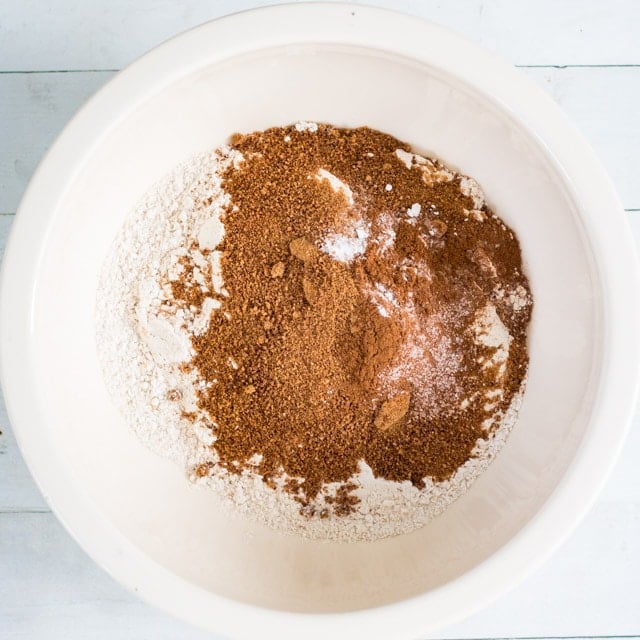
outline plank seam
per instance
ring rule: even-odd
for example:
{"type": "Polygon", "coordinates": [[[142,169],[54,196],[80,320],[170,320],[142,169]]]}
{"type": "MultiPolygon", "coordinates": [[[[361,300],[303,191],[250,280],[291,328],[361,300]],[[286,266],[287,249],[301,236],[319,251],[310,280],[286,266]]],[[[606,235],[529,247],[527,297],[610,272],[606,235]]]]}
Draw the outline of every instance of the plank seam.
{"type": "Polygon", "coordinates": [[[0,70],[0,75],[9,75],[32,74],[64,74],[87,73],[111,73],[120,71],[120,69],[98,68],[90,68],[88,69],[58,69],[36,70],[0,70]]]}
{"type": "MultiPolygon", "coordinates": [[[[640,68],[640,63],[606,63],[600,64],[594,63],[592,64],[515,64],[515,68],[528,69],[558,69],[562,70],[567,69],[598,69],[621,68],[640,68]]],[[[73,69],[50,69],[38,70],[20,69],[0,70],[0,75],[39,74],[64,74],[87,73],[113,73],[122,70],[118,68],[89,68],[85,69],[75,68],[73,69]]]]}
{"type": "Polygon", "coordinates": [[[53,513],[52,510],[44,508],[27,509],[11,508],[0,508],[0,516],[5,515],[18,515],[41,514],[49,514],[53,513]]]}
{"type": "Polygon", "coordinates": [[[577,635],[573,636],[506,636],[500,637],[496,636],[492,636],[477,638],[466,637],[464,638],[449,638],[445,640],[616,640],[634,640],[640,636],[636,635],[577,635]]]}

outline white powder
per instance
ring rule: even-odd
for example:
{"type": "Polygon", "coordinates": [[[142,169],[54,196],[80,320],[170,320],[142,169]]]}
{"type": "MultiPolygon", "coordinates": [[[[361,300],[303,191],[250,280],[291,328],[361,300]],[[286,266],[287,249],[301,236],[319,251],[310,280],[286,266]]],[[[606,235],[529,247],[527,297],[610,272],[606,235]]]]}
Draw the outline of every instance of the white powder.
{"type": "Polygon", "coordinates": [[[474,201],[474,210],[480,210],[483,206],[485,201],[483,192],[478,183],[473,179],[463,175],[460,180],[460,191],[465,195],[469,197],[474,201]]]}
{"type": "Polygon", "coordinates": [[[398,302],[393,292],[380,283],[376,283],[374,287],[369,288],[366,292],[370,300],[376,307],[380,315],[384,317],[391,317],[391,316],[399,306],[398,302]]]}
{"type": "MultiPolygon", "coordinates": [[[[427,478],[425,488],[419,490],[409,482],[395,482],[375,477],[363,461],[353,480],[360,501],[352,515],[322,519],[304,517],[292,495],[281,489],[273,490],[251,469],[236,476],[216,465],[213,475],[201,479],[193,472],[197,465],[212,460],[211,417],[197,409],[196,390],[207,384],[179,367],[193,356],[189,335],[204,333],[212,313],[218,313],[226,292],[218,248],[225,234],[220,214],[230,201],[221,187],[220,175],[229,165],[240,166],[243,160],[239,153],[224,147],[217,152],[202,155],[181,166],[152,189],[129,216],[104,263],[98,291],[96,309],[97,346],[108,390],[134,432],[150,449],[182,466],[193,481],[208,487],[218,495],[225,506],[279,530],[307,537],[350,541],[369,540],[410,532],[433,518],[467,490],[500,450],[516,418],[521,396],[517,395],[506,414],[491,417],[500,426],[485,440],[479,440],[473,456],[448,481],[435,483],[427,478]],[[184,259],[193,263],[193,286],[200,286],[205,297],[201,310],[171,306],[170,282],[184,273],[184,259]],[[198,413],[196,422],[183,418],[183,411],[198,413]]],[[[408,341],[397,364],[385,373],[379,384],[389,388],[415,368],[416,360],[431,362],[413,382],[422,388],[421,407],[435,406],[438,389],[452,390],[449,378],[458,364],[439,326],[440,319],[434,317],[421,338],[408,341]]],[[[316,176],[344,194],[349,209],[345,227],[325,236],[321,249],[340,261],[349,262],[365,252],[369,242],[375,242],[378,251],[386,251],[396,239],[392,216],[379,220],[379,233],[372,239],[370,229],[357,216],[350,187],[324,169],[316,176]]],[[[508,358],[510,338],[494,309],[486,308],[471,328],[479,344],[493,347],[502,366],[508,358]]],[[[400,305],[390,290],[377,282],[368,293],[382,315],[404,315],[408,323],[416,320],[411,305],[400,305]]],[[[452,174],[428,160],[398,149],[397,154],[411,171],[418,167],[427,180],[448,180],[452,174]]],[[[525,290],[505,292],[516,312],[530,303],[525,290]]],[[[502,396],[499,379],[484,396],[489,408],[502,396]]],[[[299,122],[296,131],[312,133],[318,130],[316,123],[299,122]]],[[[335,495],[338,483],[324,487],[323,497],[335,495]]],[[[418,202],[406,212],[416,218],[421,212],[418,202]]],[[[229,358],[229,367],[238,368],[234,358],[229,358]]],[[[461,406],[474,399],[460,398],[461,406]]]]}
{"type": "Polygon", "coordinates": [[[361,220],[358,220],[350,222],[342,233],[330,233],[324,239],[321,245],[321,250],[340,262],[349,263],[358,256],[363,255],[368,247],[369,230],[365,223],[361,220]]]}
{"type": "MultiPolygon", "coordinates": [[[[198,457],[199,442],[193,425],[181,417],[182,410],[195,410],[194,380],[181,372],[178,365],[193,356],[189,334],[202,333],[208,325],[210,314],[221,305],[214,297],[207,297],[199,315],[188,309],[169,311],[166,305],[171,293],[160,283],[166,280],[175,280],[184,269],[179,260],[190,254],[193,261],[210,272],[212,284],[219,291],[223,291],[218,252],[213,251],[209,266],[201,252],[187,250],[194,240],[203,250],[216,247],[225,233],[219,215],[228,202],[228,196],[221,190],[219,173],[231,163],[241,163],[241,154],[223,147],[219,152],[201,155],[181,166],[147,194],[130,216],[119,233],[103,265],[96,303],[97,346],[107,386],[115,402],[138,437],[152,450],[183,465],[192,464],[198,457]],[[176,390],[182,397],[182,403],[167,401],[168,393],[176,390]]],[[[194,269],[194,275],[203,271],[194,269]]]]}
{"type": "Polygon", "coordinates": [[[531,301],[525,289],[519,284],[511,294],[510,293],[509,299],[515,312],[519,312],[531,303],[531,301]]]}
{"type": "Polygon", "coordinates": [[[506,364],[508,359],[510,346],[512,338],[506,327],[498,316],[496,309],[493,305],[489,304],[477,314],[473,327],[476,342],[481,345],[494,348],[493,356],[485,361],[480,362],[484,368],[486,368],[498,365],[497,372],[498,379],[502,378],[506,370],[506,364]]]}
{"type": "Polygon", "coordinates": [[[418,203],[414,203],[407,211],[407,215],[411,218],[416,218],[420,216],[421,210],[421,205],[418,203]]]}
{"type": "Polygon", "coordinates": [[[317,132],[318,128],[318,124],[314,122],[304,121],[300,121],[295,124],[295,129],[299,132],[309,132],[313,133],[317,132]]]}
{"type": "Polygon", "coordinates": [[[407,152],[401,149],[397,149],[395,153],[398,158],[404,163],[407,169],[411,169],[413,164],[414,159],[419,158],[415,154],[407,152]]]}
{"type": "Polygon", "coordinates": [[[378,245],[378,251],[383,254],[393,246],[396,238],[395,221],[390,215],[384,213],[379,216],[377,227],[378,228],[376,237],[372,240],[378,245]]]}
{"type": "Polygon", "coordinates": [[[317,179],[328,182],[334,191],[341,194],[345,197],[347,204],[345,211],[345,223],[343,229],[327,234],[320,247],[321,250],[340,262],[349,263],[359,256],[364,254],[368,246],[369,230],[365,222],[358,216],[354,206],[354,199],[352,189],[336,176],[324,168],[320,168],[315,175],[317,179]]]}
{"type": "Polygon", "coordinates": [[[317,179],[326,180],[336,192],[341,192],[345,197],[350,205],[353,205],[354,200],[352,191],[349,186],[342,181],[336,176],[323,168],[320,168],[316,175],[317,179]]]}
{"type": "Polygon", "coordinates": [[[217,216],[213,216],[203,223],[198,232],[198,244],[201,249],[212,250],[218,246],[224,237],[224,226],[217,216]]]}
{"type": "Polygon", "coordinates": [[[420,155],[408,152],[398,148],[395,153],[399,160],[401,160],[407,169],[421,171],[424,182],[428,184],[433,184],[443,182],[449,182],[454,179],[455,173],[442,165],[420,155]]]}

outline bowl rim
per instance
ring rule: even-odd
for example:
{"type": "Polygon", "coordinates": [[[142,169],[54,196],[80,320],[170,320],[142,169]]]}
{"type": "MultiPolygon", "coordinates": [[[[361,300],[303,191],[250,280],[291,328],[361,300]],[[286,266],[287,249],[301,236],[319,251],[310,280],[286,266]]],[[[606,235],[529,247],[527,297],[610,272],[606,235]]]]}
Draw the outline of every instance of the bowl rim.
{"type": "Polygon", "coordinates": [[[119,582],[150,603],[204,629],[239,638],[251,638],[258,634],[286,639],[335,637],[402,638],[419,636],[466,617],[491,602],[537,568],[569,536],[595,500],[619,455],[635,405],[640,375],[640,270],[626,215],[607,174],[587,142],[558,107],[537,85],[502,59],[439,25],[389,10],[339,3],[307,3],[270,6],[238,13],[200,25],[161,44],[115,76],[85,104],[64,129],[35,172],[20,205],[9,237],[0,277],[0,376],[10,419],[23,455],[49,506],[82,548],[119,582]],[[478,566],[447,584],[406,600],[369,609],[333,614],[293,613],[262,608],[215,595],[171,573],[134,546],[96,508],[56,455],[52,435],[46,430],[46,415],[38,401],[31,319],[36,297],[36,278],[50,223],[60,212],[60,203],[84,164],[111,129],[151,95],[194,71],[239,55],[294,44],[347,45],[391,52],[438,68],[493,99],[537,139],[571,187],[592,246],[603,288],[603,354],[600,380],[589,424],[572,462],[552,495],[516,536],[478,566]]]}

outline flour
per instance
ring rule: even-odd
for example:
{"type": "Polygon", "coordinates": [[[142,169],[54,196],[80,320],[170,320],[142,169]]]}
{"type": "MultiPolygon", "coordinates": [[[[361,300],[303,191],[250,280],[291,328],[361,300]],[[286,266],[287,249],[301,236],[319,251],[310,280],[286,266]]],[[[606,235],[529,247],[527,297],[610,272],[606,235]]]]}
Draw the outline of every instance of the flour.
{"type": "Polygon", "coordinates": [[[416,218],[420,216],[421,210],[421,205],[418,203],[414,203],[407,211],[407,215],[411,218],[416,218]]]}
{"type": "Polygon", "coordinates": [[[314,122],[304,121],[300,121],[295,124],[296,131],[301,132],[308,132],[315,133],[318,129],[318,125],[314,122]]]}
{"type": "Polygon", "coordinates": [[[315,176],[319,179],[328,181],[334,191],[342,193],[345,197],[349,206],[353,206],[354,202],[353,193],[350,187],[342,181],[339,178],[323,168],[320,168],[315,176]]]}
{"type": "MultiPolygon", "coordinates": [[[[344,228],[337,232],[329,233],[324,239],[321,245],[321,250],[340,262],[349,263],[366,251],[370,231],[366,224],[356,216],[352,218],[348,215],[354,205],[354,199],[352,189],[337,177],[324,168],[320,168],[316,174],[316,178],[327,182],[335,192],[344,196],[346,203],[344,228]]],[[[312,129],[297,129],[300,131],[312,129]]]]}
{"type": "Polygon", "coordinates": [[[369,231],[365,224],[361,221],[356,221],[341,233],[331,233],[326,236],[321,246],[321,250],[340,262],[349,263],[355,258],[365,253],[367,246],[367,242],[369,235],[369,231]]]}
{"type": "MultiPolygon", "coordinates": [[[[215,152],[200,155],[179,167],[147,193],[123,225],[105,261],[101,275],[96,304],[97,348],[108,390],[133,432],[148,448],[183,467],[191,480],[214,491],[226,507],[281,531],[306,537],[350,541],[375,539],[410,532],[436,516],[461,495],[488,466],[503,444],[515,421],[522,396],[518,393],[505,415],[496,415],[486,424],[500,423],[489,437],[478,441],[473,456],[446,482],[427,480],[422,490],[408,482],[395,482],[375,477],[368,465],[361,463],[359,473],[352,478],[360,502],[349,516],[308,519],[300,513],[300,505],[288,491],[268,487],[259,475],[249,469],[237,476],[216,465],[211,475],[198,473],[199,466],[210,463],[215,439],[207,425],[215,420],[197,407],[196,392],[204,385],[195,372],[181,366],[194,356],[190,337],[205,333],[212,314],[220,313],[221,301],[230,293],[225,289],[222,256],[218,248],[225,236],[223,213],[230,200],[222,188],[220,175],[230,166],[240,166],[244,158],[236,151],[224,146],[215,152]],[[196,304],[175,307],[172,283],[187,273],[196,304]],[[198,415],[196,420],[186,419],[185,414],[198,415]]],[[[435,315],[424,331],[424,340],[408,341],[396,365],[384,373],[379,382],[387,391],[417,368],[415,362],[430,362],[412,382],[424,391],[418,400],[424,411],[436,409],[444,391],[456,394],[451,383],[457,364],[439,328],[440,319],[435,315]]],[[[342,228],[328,233],[319,247],[335,259],[348,263],[363,254],[371,241],[383,253],[396,239],[391,219],[381,219],[376,235],[353,213],[342,228]]],[[[501,397],[500,379],[508,362],[510,337],[493,306],[480,312],[471,328],[479,344],[493,348],[493,358],[487,365],[498,365],[494,388],[485,393],[488,408],[501,397]]],[[[368,293],[381,316],[402,315],[408,324],[416,320],[411,304],[401,306],[389,290],[377,282],[368,293]]],[[[432,161],[399,149],[396,154],[409,170],[419,167],[426,181],[451,181],[453,173],[432,161]]],[[[315,179],[325,180],[344,197],[347,208],[354,204],[350,187],[322,168],[315,179]]],[[[497,288],[496,295],[510,300],[516,312],[530,303],[525,290],[505,291],[497,288]]],[[[464,186],[478,210],[484,198],[476,183],[470,180],[464,186]]],[[[316,123],[299,122],[295,130],[311,134],[318,130],[316,123]]],[[[422,205],[415,202],[405,213],[410,219],[419,217],[422,205]]],[[[338,490],[338,484],[324,488],[327,496],[338,490]]],[[[231,369],[238,366],[232,357],[228,359],[231,369]]],[[[474,399],[458,398],[462,406],[474,399]]]]}
{"type": "Polygon", "coordinates": [[[509,349],[512,338],[507,329],[499,317],[493,305],[487,305],[477,316],[472,328],[475,333],[477,343],[494,349],[493,355],[481,363],[484,368],[493,367],[497,367],[496,372],[497,380],[501,379],[506,371],[506,365],[509,354],[509,349]]]}
{"type": "Polygon", "coordinates": [[[422,172],[424,181],[428,184],[452,181],[455,177],[455,173],[442,165],[428,158],[426,158],[414,153],[407,152],[401,149],[397,149],[395,153],[397,158],[402,161],[407,169],[411,169],[416,168],[422,172]]]}
{"type": "MultiPolygon", "coordinates": [[[[201,242],[200,248],[213,248],[221,241],[224,231],[219,215],[228,203],[228,196],[221,190],[219,172],[239,158],[237,153],[223,147],[220,151],[200,156],[181,166],[147,194],[126,221],[103,265],[96,303],[97,346],[107,385],[113,399],[140,440],[155,452],[182,465],[197,461],[199,442],[191,425],[181,417],[182,407],[166,399],[169,393],[177,389],[188,409],[195,410],[194,381],[179,370],[179,364],[189,360],[193,353],[188,332],[200,333],[208,323],[208,315],[221,305],[213,298],[207,298],[200,313],[187,309],[178,309],[175,313],[165,306],[171,295],[160,282],[174,278],[185,269],[179,260],[188,255],[191,241],[201,242]]],[[[213,286],[222,292],[219,255],[214,251],[211,266],[213,286]]],[[[204,255],[194,256],[203,265],[204,255]]]]}

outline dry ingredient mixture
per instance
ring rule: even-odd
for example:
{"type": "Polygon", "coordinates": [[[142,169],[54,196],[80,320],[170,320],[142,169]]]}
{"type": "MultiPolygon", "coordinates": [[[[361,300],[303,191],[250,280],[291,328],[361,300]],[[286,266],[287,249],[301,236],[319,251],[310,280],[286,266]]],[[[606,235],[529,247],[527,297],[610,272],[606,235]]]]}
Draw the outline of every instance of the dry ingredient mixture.
{"type": "Polygon", "coordinates": [[[104,266],[97,304],[98,345],[108,387],[140,438],[158,452],[186,466],[194,482],[209,486],[241,511],[279,529],[308,536],[350,540],[377,538],[414,530],[454,501],[489,464],[515,421],[528,365],[526,334],[532,303],[516,237],[486,205],[479,184],[433,160],[414,154],[409,146],[370,128],[344,129],[303,121],[292,126],[233,137],[231,144],[183,165],[148,195],[124,226],[104,266]]]}

